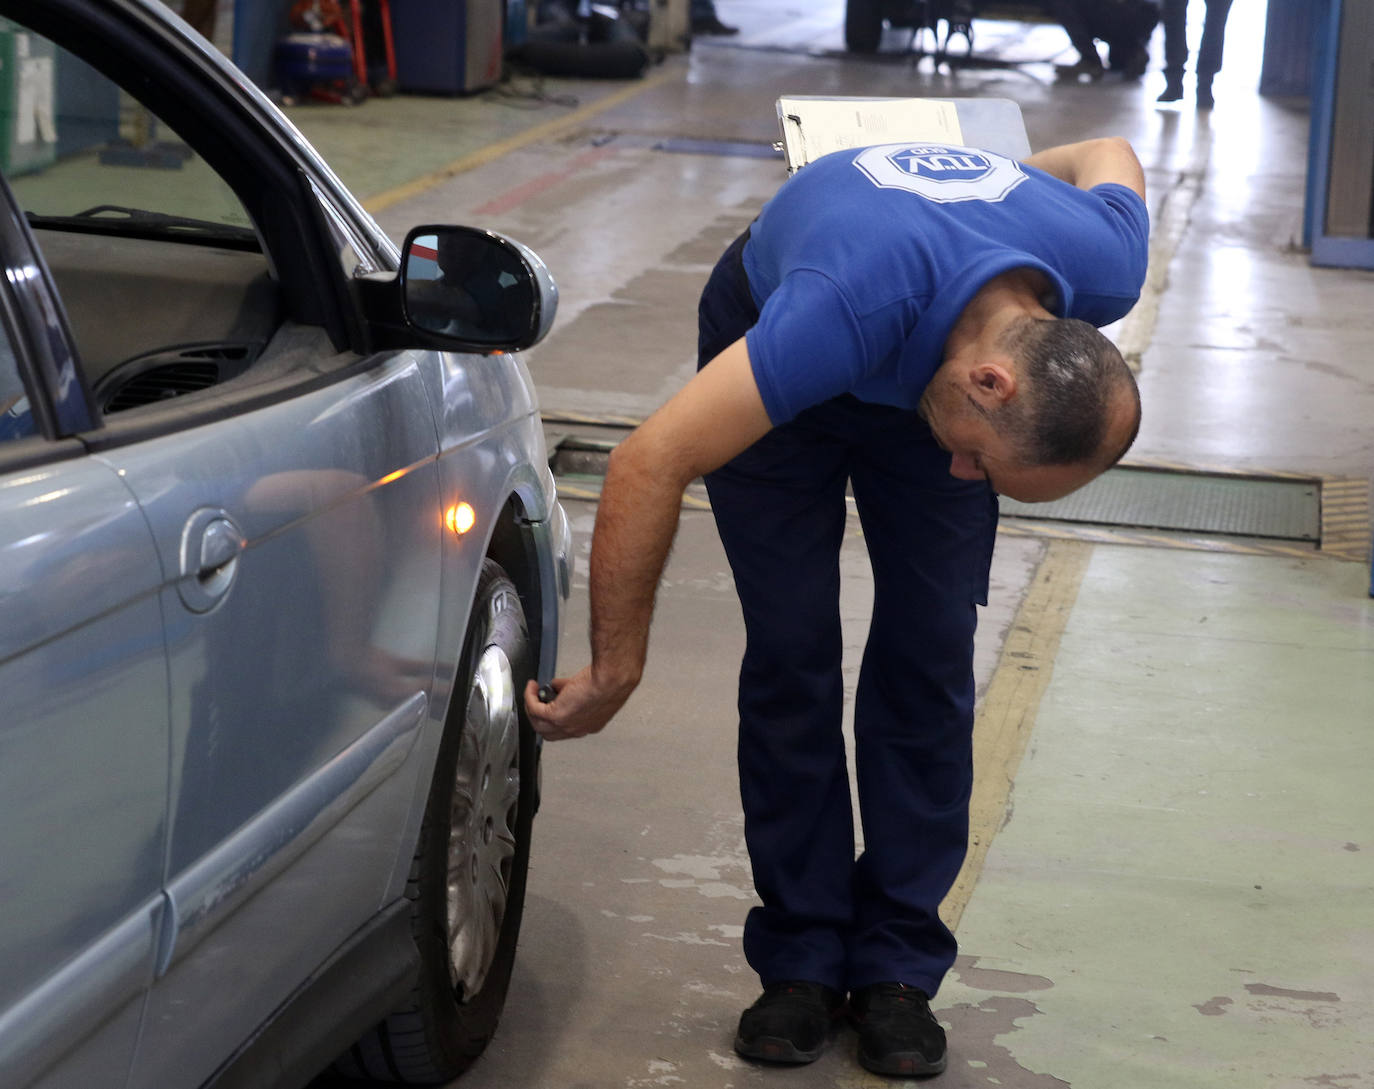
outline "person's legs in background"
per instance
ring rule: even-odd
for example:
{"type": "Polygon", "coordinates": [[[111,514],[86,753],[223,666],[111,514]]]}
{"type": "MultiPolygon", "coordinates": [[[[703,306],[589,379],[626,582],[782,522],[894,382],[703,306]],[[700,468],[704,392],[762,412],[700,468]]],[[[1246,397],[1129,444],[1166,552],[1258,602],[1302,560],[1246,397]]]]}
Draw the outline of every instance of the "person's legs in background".
{"type": "Polygon", "coordinates": [[[738,28],[724,24],[717,15],[714,0],[691,0],[690,13],[691,29],[694,34],[725,36],[738,34],[738,28]]]}
{"type": "Polygon", "coordinates": [[[1070,42],[1080,55],[1076,64],[1056,66],[1058,78],[1075,80],[1080,76],[1087,75],[1092,81],[1101,78],[1104,73],[1104,67],[1093,35],[1088,13],[1083,6],[1084,0],[1053,0],[1050,10],[1054,18],[1062,24],[1070,42]]]}
{"type": "Polygon", "coordinates": [[[1207,0],[1203,34],[1196,65],[1197,85],[1197,104],[1200,109],[1210,109],[1214,104],[1212,85],[1214,75],[1221,70],[1224,47],[1225,26],[1232,0],[1207,0]]]}
{"type": "Polygon", "coordinates": [[[1126,81],[1136,81],[1143,77],[1148,67],[1150,39],[1159,20],[1160,10],[1156,0],[1118,0],[1103,6],[1101,16],[1104,20],[1102,35],[1108,42],[1108,66],[1126,81]]]}
{"type": "Polygon", "coordinates": [[[1164,34],[1166,88],[1158,97],[1158,102],[1174,102],[1183,98],[1183,77],[1188,55],[1187,34],[1187,0],[1162,0],[1162,19],[1164,34]]]}

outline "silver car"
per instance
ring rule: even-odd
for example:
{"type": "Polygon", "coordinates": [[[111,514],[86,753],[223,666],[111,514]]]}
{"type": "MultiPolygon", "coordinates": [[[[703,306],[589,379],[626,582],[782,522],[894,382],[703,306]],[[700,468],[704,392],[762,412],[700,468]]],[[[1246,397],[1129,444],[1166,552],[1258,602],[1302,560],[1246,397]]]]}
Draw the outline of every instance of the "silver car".
{"type": "Polygon", "coordinates": [[[478,229],[420,226],[398,251],[284,118],[236,70],[154,0],[0,0],[0,759],[0,1086],[96,1089],[301,1084],[324,1066],[406,1082],[446,1081],[470,1063],[492,1033],[504,1000],[521,917],[532,819],[538,802],[538,745],[521,712],[524,685],[553,677],[559,612],[571,580],[569,527],[555,496],[532,384],[518,353],[548,331],[557,294],[545,267],[521,245],[478,229]]]}

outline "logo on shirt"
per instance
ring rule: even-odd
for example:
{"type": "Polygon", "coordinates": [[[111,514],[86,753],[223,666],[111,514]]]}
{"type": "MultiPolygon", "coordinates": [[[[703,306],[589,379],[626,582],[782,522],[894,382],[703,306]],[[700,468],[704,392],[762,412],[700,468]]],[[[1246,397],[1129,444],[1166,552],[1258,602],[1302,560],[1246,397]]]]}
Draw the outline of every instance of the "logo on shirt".
{"type": "Polygon", "coordinates": [[[1027,177],[1015,161],[974,149],[947,145],[903,144],[866,148],[855,157],[854,163],[877,187],[903,189],[935,202],[946,203],[969,201],[999,202],[1027,177]]]}

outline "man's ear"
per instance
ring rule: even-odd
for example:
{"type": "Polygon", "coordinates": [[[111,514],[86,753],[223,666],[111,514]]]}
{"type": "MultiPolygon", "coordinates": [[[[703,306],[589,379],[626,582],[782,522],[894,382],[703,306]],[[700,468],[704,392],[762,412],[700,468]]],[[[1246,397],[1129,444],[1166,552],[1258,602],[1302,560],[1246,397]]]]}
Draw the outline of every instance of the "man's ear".
{"type": "Polygon", "coordinates": [[[979,405],[988,410],[993,410],[1009,402],[1017,393],[1017,381],[1015,375],[1010,367],[998,361],[987,361],[973,365],[967,373],[970,395],[979,405]]]}

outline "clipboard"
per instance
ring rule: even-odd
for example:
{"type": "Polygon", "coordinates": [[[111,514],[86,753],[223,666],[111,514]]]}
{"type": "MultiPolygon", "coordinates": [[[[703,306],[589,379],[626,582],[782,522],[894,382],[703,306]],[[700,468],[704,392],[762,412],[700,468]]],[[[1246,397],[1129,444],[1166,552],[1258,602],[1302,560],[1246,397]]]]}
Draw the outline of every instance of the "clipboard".
{"type": "Polygon", "coordinates": [[[979,147],[1018,160],[1026,158],[1031,151],[1020,107],[1014,100],[993,98],[963,98],[949,99],[796,95],[777,98],[776,107],[782,140],[778,146],[783,153],[789,174],[827,154],[871,145],[916,141],[979,147]]]}

